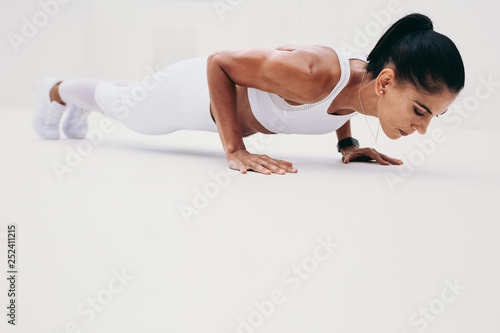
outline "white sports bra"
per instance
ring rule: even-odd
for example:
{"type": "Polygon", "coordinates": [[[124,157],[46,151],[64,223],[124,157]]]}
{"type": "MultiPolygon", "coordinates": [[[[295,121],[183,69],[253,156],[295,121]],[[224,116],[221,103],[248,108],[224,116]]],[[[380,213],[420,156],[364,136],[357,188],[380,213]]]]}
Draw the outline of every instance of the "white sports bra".
{"type": "Polygon", "coordinates": [[[341,49],[334,49],[338,56],[341,68],[341,76],[339,81],[328,96],[324,99],[316,103],[297,105],[290,105],[282,98],[276,94],[263,91],[253,88],[248,88],[247,91],[251,109],[255,117],[265,128],[274,133],[293,134],[325,134],[335,131],[348,121],[348,120],[359,113],[356,111],[346,115],[336,115],[328,114],[327,111],[335,98],[347,84],[350,78],[350,68],[349,59],[359,59],[366,62],[367,55],[363,53],[340,48],[341,49]]]}

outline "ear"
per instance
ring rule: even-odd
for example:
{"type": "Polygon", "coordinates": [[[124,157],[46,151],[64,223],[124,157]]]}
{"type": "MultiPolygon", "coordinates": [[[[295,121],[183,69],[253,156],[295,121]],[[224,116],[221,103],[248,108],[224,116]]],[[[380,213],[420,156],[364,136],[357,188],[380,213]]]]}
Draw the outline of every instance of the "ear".
{"type": "Polygon", "coordinates": [[[394,85],[396,81],[395,71],[391,68],[384,68],[379,74],[376,80],[375,89],[377,90],[375,91],[378,96],[380,96],[384,94],[390,85],[394,85]]]}

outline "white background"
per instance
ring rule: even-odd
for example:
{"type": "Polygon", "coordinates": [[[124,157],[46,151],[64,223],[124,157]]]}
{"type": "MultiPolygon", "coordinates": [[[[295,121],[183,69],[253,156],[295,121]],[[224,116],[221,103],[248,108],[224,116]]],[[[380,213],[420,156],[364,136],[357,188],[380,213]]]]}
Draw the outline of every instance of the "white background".
{"type": "MultiPolygon", "coordinates": [[[[21,36],[24,16],[31,21],[42,8],[37,0],[2,0],[0,16],[1,25],[0,58],[0,106],[28,106],[33,102],[38,82],[45,76],[57,76],[65,78],[94,76],[109,79],[127,78],[141,80],[148,74],[147,68],[157,69],[181,59],[207,55],[216,50],[227,48],[254,47],[276,47],[286,43],[358,47],[367,54],[374,45],[385,27],[408,12],[422,12],[434,20],[436,30],[450,37],[457,45],[464,59],[467,75],[467,92],[473,93],[480,76],[493,75],[494,82],[500,82],[500,70],[494,61],[500,57],[500,42],[496,36],[500,26],[497,15],[498,3],[490,0],[471,1],[459,0],[430,1],[384,0],[358,2],[318,0],[274,0],[270,1],[248,0],[219,1],[230,8],[217,12],[212,1],[187,1],[69,0],[56,11],[55,17],[50,19],[28,43],[19,45],[17,54],[6,36],[10,31],[21,36]],[[398,8],[397,12],[389,17],[391,21],[385,25],[383,11],[390,12],[390,8],[398,8]],[[360,31],[375,33],[361,43],[357,35],[360,31]],[[371,25],[370,21],[379,22],[380,33],[371,25]]],[[[468,128],[497,130],[500,122],[500,113],[496,111],[500,93],[481,104],[481,112],[474,113],[464,126],[468,128]]]]}

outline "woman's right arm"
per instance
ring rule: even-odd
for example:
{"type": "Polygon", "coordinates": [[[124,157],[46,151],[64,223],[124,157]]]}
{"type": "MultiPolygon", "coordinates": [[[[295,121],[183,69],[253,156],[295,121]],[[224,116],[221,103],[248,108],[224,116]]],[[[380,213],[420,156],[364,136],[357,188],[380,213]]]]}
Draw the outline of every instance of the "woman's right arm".
{"type": "Polygon", "coordinates": [[[236,107],[237,103],[236,84],[276,93],[286,99],[306,103],[317,98],[319,83],[321,86],[321,78],[315,75],[317,60],[314,55],[306,51],[296,53],[265,49],[245,49],[241,50],[228,50],[216,52],[208,57],[207,72],[212,111],[230,168],[238,170],[242,173],[246,173],[248,169],[265,174],[277,173],[296,172],[291,163],[286,161],[273,159],[266,155],[251,154],[247,151],[243,141],[241,129],[239,125],[236,107]]]}

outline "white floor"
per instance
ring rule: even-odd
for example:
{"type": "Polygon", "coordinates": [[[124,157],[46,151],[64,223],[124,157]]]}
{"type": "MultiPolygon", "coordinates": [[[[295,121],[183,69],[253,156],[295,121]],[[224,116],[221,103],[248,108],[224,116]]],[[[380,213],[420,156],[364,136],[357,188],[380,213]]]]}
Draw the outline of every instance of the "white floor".
{"type": "MultiPolygon", "coordinates": [[[[253,172],[243,175],[228,169],[218,134],[185,130],[162,136],[139,135],[118,124],[100,140],[39,140],[31,129],[29,109],[1,109],[0,114],[0,214],[1,270],[6,274],[6,225],[18,224],[18,271],[17,326],[6,325],[6,308],[2,305],[0,332],[135,332],[202,332],[207,333],[298,332],[409,332],[500,332],[500,282],[499,154],[500,133],[445,129],[444,142],[431,141],[433,131],[440,131],[439,124],[429,129],[428,135],[392,141],[380,135],[377,150],[405,160],[405,166],[383,166],[373,163],[341,164],[334,133],[318,136],[294,135],[256,136],[245,138],[249,150],[293,162],[299,173],[267,176],[253,172]],[[73,164],[57,177],[53,164],[65,164],[73,164]],[[74,152],[83,151],[86,156],[77,157],[74,152]]],[[[364,119],[355,119],[353,132],[363,145],[373,145],[364,119]]],[[[0,305],[7,304],[7,282],[2,277],[0,305]]],[[[91,128],[102,126],[103,116],[92,114],[91,128]]]]}

